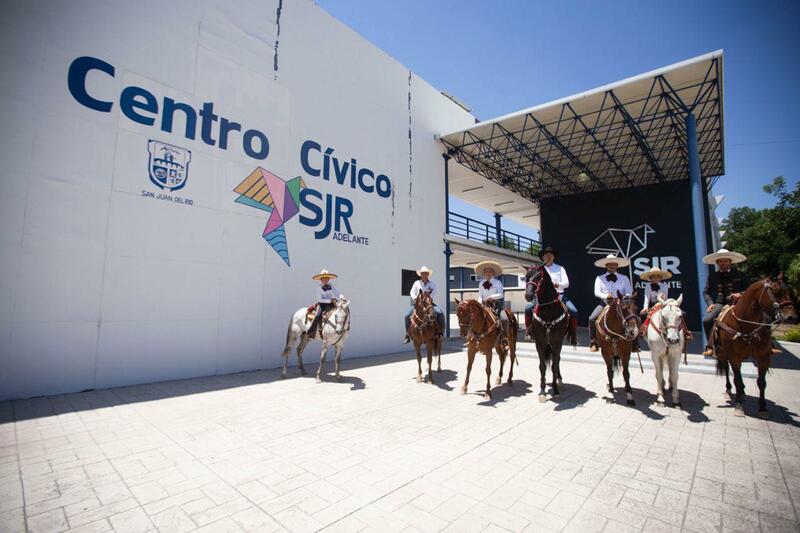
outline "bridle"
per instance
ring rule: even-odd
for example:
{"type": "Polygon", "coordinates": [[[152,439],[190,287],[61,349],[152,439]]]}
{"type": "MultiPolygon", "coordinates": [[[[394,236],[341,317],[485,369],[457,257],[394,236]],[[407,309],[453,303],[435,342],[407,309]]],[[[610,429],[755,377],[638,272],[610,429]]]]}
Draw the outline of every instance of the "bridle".
{"type": "Polygon", "coordinates": [[[494,315],[484,306],[476,302],[468,308],[470,318],[468,328],[467,342],[473,341],[478,342],[484,337],[489,335],[496,329],[500,328],[500,319],[494,317],[494,315]],[[477,323],[477,319],[483,317],[483,324],[487,321],[493,321],[492,325],[483,333],[475,330],[477,326],[473,327],[477,323]]]}
{"type": "MultiPolygon", "coordinates": [[[[602,328],[605,332],[606,339],[614,342],[619,339],[628,342],[633,342],[639,334],[639,317],[637,313],[631,313],[625,317],[622,311],[619,299],[614,298],[608,309],[602,315],[602,328]],[[608,314],[613,308],[621,320],[624,330],[622,335],[610,329],[607,323],[608,314]],[[630,320],[634,320],[638,325],[631,336],[626,325],[630,320]]],[[[626,295],[622,298],[622,302],[631,302],[632,298],[626,295]]]]}
{"type": "Polygon", "coordinates": [[[335,322],[331,321],[333,317],[338,316],[339,311],[344,311],[345,317],[342,322],[342,328],[338,338],[330,345],[335,345],[339,343],[343,337],[350,329],[350,312],[349,307],[337,304],[333,311],[329,313],[324,324],[328,324],[334,328],[334,332],[338,330],[338,320],[335,322]]]}
{"type": "MultiPolygon", "coordinates": [[[[779,301],[775,296],[772,283],[768,280],[764,280],[761,291],[755,302],[761,311],[763,321],[753,321],[744,319],[737,316],[734,307],[730,307],[730,313],[737,323],[753,325],[758,326],[750,332],[743,332],[732,327],[720,320],[717,320],[718,326],[731,335],[732,335],[734,340],[740,339],[749,344],[760,341],[760,331],[767,327],[771,327],[783,321],[782,311],[784,307],[793,306],[792,302],[788,295],[779,301]],[[769,296],[770,302],[769,307],[773,312],[771,321],[769,320],[771,316],[769,312],[765,309],[761,302],[765,293],[769,296]]],[[[780,286],[783,282],[777,281],[780,286]]]]}
{"type": "Polygon", "coordinates": [[[412,317],[412,321],[418,329],[424,329],[435,324],[434,305],[432,301],[427,304],[416,300],[412,317]],[[417,309],[418,305],[422,308],[423,315],[420,316],[417,309]]]}
{"type": "MultiPolygon", "coordinates": [[[[648,326],[653,328],[668,348],[675,345],[668,340],[668,334],[670,330],[675,330],[677,333],[686,329],[683,313],[681,312],[680,319],[676,325],[671,325],[667,324],[663,312],[666,307],[676,307],[680,312],[680,307],[676,302],[665,303],[660,303],[658,308],[652,313],[651,318],[648,322],[648,326]],[[658,311],[662,324],[662,328],[660,329],[653,318],[658,311]]],[[[687,357],[688,346],[684,338],[684,364],[688,364],[688,355],[687,357]]]]}

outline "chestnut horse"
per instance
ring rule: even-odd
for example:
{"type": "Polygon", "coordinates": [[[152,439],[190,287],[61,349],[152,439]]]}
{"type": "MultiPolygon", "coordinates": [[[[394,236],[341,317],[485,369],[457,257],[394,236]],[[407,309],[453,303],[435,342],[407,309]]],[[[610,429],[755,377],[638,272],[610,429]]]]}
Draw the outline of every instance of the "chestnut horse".
{"type": "Polygon", "coordinates": [[[616,369],[622,364],[622,371],[625,387],[627,405],[631,406],[635,405],[630,384],[629,362],[633,343],[639,334],[639,313],[635,301],[637,294],[625,295],[618,291],[617,298],[613,298],[596,319],[596,326],[600,348],[607,367],[608,385],[608,392],[612,394],[612,401],[614,392],[613,383],[613,376],[616,369]]]}
{"type": "Polygon", "coordinates": [[[408,333],[413,341],[418,364],[418,370],[417,383],[423,382],[421,362],[421,345],[425,344],[427,353],[428,371],[428,379],[430,383],[434,384],[432,369],[432,359],[434,355],[438,355],[438,372],[441,372],[441,363],[442,341],[436,319],[433,301],[429,293],[421,290],[414,302],[414,310],[412,314],[408,333]]]}
{"type": "Polygon", "coordinates": [[[457,313],[461,335],[466,337],[468,362],[465,381],[460,390],[460,394],[466,394],[473,362],[477,351],[481,351],[486,357],[486,373],[487,379],[484,399],[491,400],[490,382],[492,349],[496,350],[500,359],[500,373],[495,384],[501,384],[506,355],[510,354],[510,367],[507,385],[513,385],[513,368],[516,360],[516,341],[518,326],[516,318],[512,313],[508,313],[509,322],[508,347],[504,347],[502,343],[498,343],[498,336],[502,334],[500,321],[490,309],[473,299],[460,302],[456,299],[458,305],[457,313]]]}
{"type": "Polygon", "coordinates": [[[743,401],[745,397],[744,384],[741,373],[741,363],[751,356],[758,369],[759,407],[758,416],[764,419],[768,418],[765,398],[766,376],[771,360],[771,339],[770,326],[783,322],[796,323],[798,316],[791,299],[790,290],[779,273],[751,284],[732,307],[723,311],[715,323],[711,334],[717,360],[717,374],[726,376],[726,393],[729,398],[734,400],[735,415],[744,417],[743,401]],[[733,371],[736,394],[735,399],[731,397],[730,367],[733,371]]]}
{"type": "Polygon", "coordinates": [[[577,339],[574,320],[561,300],[549,274],[544,266],[540,265],[531,267],[526,274],[526,282],[525,299],[530,302],[536,299],[536,305],[533,312],[529,333],[534,340],[539,357],[540,383],[539,402],[546,402],[546,377],[547,363],[551,364],[553,377],[552,388],[552,398],[560,398],[560,392],[558,386],[561,380],[560,367],[560,356],[564,339],[569,334],[569,341],[573,346],[577,344],[577,339]]]}

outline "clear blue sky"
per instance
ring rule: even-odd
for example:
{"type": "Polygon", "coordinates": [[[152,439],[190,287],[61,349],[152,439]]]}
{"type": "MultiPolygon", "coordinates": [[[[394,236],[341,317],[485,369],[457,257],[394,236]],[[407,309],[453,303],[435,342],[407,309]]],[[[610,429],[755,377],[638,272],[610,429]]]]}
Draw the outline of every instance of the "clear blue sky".
{"type": "MultiPolygon", "coordinates": [[[[622,1],[560,0],[542,1],[415,0],[320,0],[316,3],[436,87],[449,92],[471,107],[477,118],[484,120],[626,78],[718,49],[724,49],[724,94],[726,175],[719,180],[713,192],[727,196],[717,213],[724,216],[731,207],[747,205],[758,208],[773,205],[773,200],[760,189],[776,175],[784,175],[792,187],[797,181],[800,155],[800,1],[622,1]]],[[[492,216],[456,202],[452,208],[489,221],[492,216]]],[[[523,228],[512,224],[510,230],[523,228]]]]}

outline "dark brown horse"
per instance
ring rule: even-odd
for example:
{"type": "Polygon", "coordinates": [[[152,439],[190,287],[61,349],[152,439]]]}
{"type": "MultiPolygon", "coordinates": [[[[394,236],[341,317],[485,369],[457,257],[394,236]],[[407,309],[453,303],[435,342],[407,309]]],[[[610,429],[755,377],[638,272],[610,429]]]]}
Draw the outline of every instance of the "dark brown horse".
{"type": "Polygon", "coordinates": [[[460,302],[456,299],[458,304],[457,313],[461,335],[466,337],[468,361],[465,381],[460,390],[460,394],[466,394],[470,375],[476,353],[480,351],[485,355],[487,380],[484,399],[491,399],[491,387],[490,382],[492,349],[496,350],[500,359],[500,373],[495,383],[501,384],[506,356],[510,354],[510,367],[507,385],[513,385],[513,368],[516,361],[516,340],[518,325],[516,318],[513,314],[509,313],[508,349],[498,342],[498,336],[503,334],[500,321],[490,309],[473,299],[460,302]]]}
{"type": "Polygon", "coordinates": [[[596,320],[597,336],[602,355],[606,363],[608,380],[608,392],[613,396],[613,376],[615,371],[621,364],[625,388],[627,405],[631,406],[635,405],[630,384],[629,362],[633,343],[638,335],[640,326],[638,309],[635,302],[637,294],[635,291],[632,295],[623,295],[618,290],[617,295],[603,310],[596,320]]]}
{"type": "Polygon", "coordinates": [[[531,266],[526,275],[526,286],[525,297],[528,302],[536,300],[536,304],[533,310],[529,333],[534,340],[539,357],[540,383],[539,402],[546,402],[546,376],[547,364],[551,363],[553,376],[552,389],[552,398],[560,398],[560,392],[558,386],[561,382],[560,365],[560,358],[562,347],[565,337],[569,335],[568,341],[574,346],[577,342],[575,323],[561,299],[545,266],[531,266]]]}
{"type": "Polygon", "coordinates": [[[766,375],[771,363],[771,334],[770,327],[781,322],[796,323],[798,316],[790,295],[790,290],[779,273],[751,284],[742,294],[732,308],[721,313],[715,324],[712,335],[717,361],[717,373],[726,377],[726,395],[734,401],[736,416],[744,416],[743,401],[745,396],[741,370],[741,363],[751,356],[758,369],[757,383],[759,390],[759,417],[766,419],[768,415],[765,398],[766,375]],[[732,367],[736,392],[735,398],[731,398],[731,383],[728,373],[732,367]]]}
{"type": "Polygon", "coordinates": [[[437,324],[433,301],[429,293],[421,290],[414,302],[414,310],[412,314],[408,333],[413,341],[418,364],[418,371],[417,382],[423,382],[421,362],[421,345],[425,344],[427,353],[428,371],[428,379],[430,383],[434,384],[432,369],[432,359],[434,355],[438,355],[438,372],[441,372],[441,362],[442,342],[441,333],[437,324]]]}

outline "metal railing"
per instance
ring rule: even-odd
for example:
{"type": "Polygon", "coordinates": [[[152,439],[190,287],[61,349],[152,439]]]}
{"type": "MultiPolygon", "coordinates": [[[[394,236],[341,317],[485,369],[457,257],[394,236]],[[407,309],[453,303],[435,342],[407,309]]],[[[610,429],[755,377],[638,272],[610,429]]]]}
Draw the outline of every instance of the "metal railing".
{"type": "Polygon", "coordinates": [[[507,230],[501,230],[501,243],[497,243],[496,229],[494,226],[453,212],[448,212],[449,234],[471,240],[530,255],[536,256],[541,248],[541,242],[507,230]]]}

